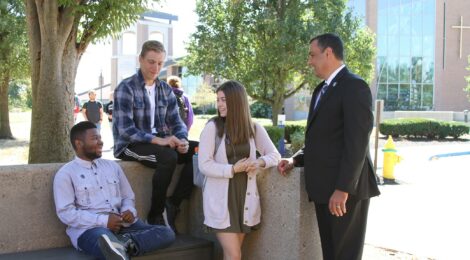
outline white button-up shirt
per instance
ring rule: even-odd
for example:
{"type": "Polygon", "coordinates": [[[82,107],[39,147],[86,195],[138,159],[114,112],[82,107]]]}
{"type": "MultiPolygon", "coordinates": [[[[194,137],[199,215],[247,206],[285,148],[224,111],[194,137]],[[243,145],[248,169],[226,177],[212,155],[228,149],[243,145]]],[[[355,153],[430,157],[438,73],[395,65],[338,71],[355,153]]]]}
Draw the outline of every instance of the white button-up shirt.
{"type": "Polygon", "coordinates": [[[107,227],[108,217],[110,213],[120,214],[125,211],[129,210],[137,217],[137,213],[135,207],[135,197],[130,185],[124,173],[118,164],[114,161],[102,159],[97,159],[92,162],[75,157],[74,160],[64,165],[56,174],[54,180],[53,189],[57,215],[62,222],[67,225],[66,233],[68,234],[74,247],[78,249],[77,240],[82,233],[89,229],[97,227],[107,227]]]}

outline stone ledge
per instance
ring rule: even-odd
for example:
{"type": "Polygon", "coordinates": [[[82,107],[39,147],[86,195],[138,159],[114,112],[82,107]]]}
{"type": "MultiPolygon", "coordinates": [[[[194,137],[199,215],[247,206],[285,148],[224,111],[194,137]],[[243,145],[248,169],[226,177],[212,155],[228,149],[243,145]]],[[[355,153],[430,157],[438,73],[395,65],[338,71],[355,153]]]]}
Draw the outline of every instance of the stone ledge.
{"type": "MultiPolygon", "coordinates": [[[[61,223],[56,214],[52,188],[54,175],[63,164],[44,164],[5,166],[0,166],[0,207],[2,211],[2,221],[0,221],[0,228],[2,235],[0,239],[0,253],[18,252],[70,246],[70,241],[65,232],[65,225],[61,223]]],[[[136,208],[141,216],[149,210],[150,200],[152,175],[154,170],[133,162],[125,162],[118,162],[123,169],[136,195],[136,208]]]]}
{"type": "MultiPolygon", "coordinates": [[[[313,204],[308,202],[304,186],[303,170],[295,169],[288,177],[283,177],[274,168],[258,175],[258,183],[263,214],[261,228],[248,236],[244,244],[244,259],[321,259],[321,250],[313,204]]],[[[52,190],[52,184],[54,175],[63,164],[44,164],[9,166],[0,166],[0,206],[3,218],[0,222],[0,229],[2,233],[0,237],[0,254],[71,246],[65,231],[65,227],[56,216],[52,190]]],[[[150,203],[152,177],[154,170],[135,162],[118,161],[130,182],[136,196],[136,206],[139,216],[145,216],[149,209],[150,203]]],[[[180,231],[194,236],[216,241],[215,236],[203,232],[202,196],[200,189],[195,189],[189,203],[184,203],[182,211],[176,222],[181,227],[180,231]]],[[[215,258],[220,259],[220,248],[215,253],[215,258]]]]}

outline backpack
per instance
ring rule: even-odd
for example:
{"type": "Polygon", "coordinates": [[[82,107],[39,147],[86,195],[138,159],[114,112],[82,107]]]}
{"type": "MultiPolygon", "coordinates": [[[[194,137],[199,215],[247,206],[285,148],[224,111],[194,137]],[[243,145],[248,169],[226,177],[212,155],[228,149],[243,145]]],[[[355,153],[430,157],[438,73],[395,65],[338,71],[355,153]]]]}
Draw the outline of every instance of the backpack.
{"type": "Polygon", "coordinates": [[[177,102],[179,108],[179,112],[180,116],[183,121],[183,122],[187,122],[188,117],[188,113],[189,109],[186,106],[184,98],[181,92],[181,95],[177,95],[175,94],[177,102]]]}
{"type": "MultiPolygon", "coordinates": [[[[202,189],[204,188],[206,180],[206,176],[201,172],[198,166],[198,155],[196,152],[193,156],[192,160],[193,164],[193,184],[202,189]]],[[[215,147],[213,155],[215,156],[221,143],[222,138],[218,136],[216,132],[215,139],[215,147]]]]}

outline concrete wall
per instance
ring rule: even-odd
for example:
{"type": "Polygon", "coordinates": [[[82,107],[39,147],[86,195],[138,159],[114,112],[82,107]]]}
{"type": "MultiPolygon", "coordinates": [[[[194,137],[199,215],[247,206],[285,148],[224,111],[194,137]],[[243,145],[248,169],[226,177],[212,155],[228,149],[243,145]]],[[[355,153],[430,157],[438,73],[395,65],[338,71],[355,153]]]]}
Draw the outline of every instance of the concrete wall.
{"type": "Polygon", "coordinates": [[[453,119],[453,112],[451,111],[395,111],[394,113],[394,117],[397,118],[430,118],[438,120],[448,121],[452,121],[453,119]]]}
{"type": "MultiPolygon", "coordinates": [[[[61,247],[70,245],[69,239],[65,232],[65,227],[56,216],[52,190],[52,186],[54,175],[63,164],[39,164],[35,165],[0,166],[0,206],[2,217],[0,224],[0,253],[27,251],[46,248],[61,247]]],[[[120,162],[136,194],[136,206],[139,213],[147,212],[149,208],[151,189],[150,182],[152,175],[152,170],[136,163],[128,162],[120,162]]]]}
{"type": "MultiPolygon", "coordinates": [[[[386,119],[403,118],[426,118],[439,120],[448,121],[466,122],[470,121],[470,114],[467,112],[466,118],[464,112],[440,111],[383,111],[381,114],[381,122],[386,119]]],[[[375,111],[374,116],[375,118],[375,111]]]]}
{"type": "Polygon", "coordinates": [[[435,110],[444,110],[461,111],[465,109],[470,109],[470,103],[463,89],[467,84],[464,78],[470,74],[465,68],[469,66],[468,59],[470,52],[470,30],[464,29],[462,33],[462,57],[460,57],[460,29],[453,28],[451,27],[460,25],[460,18],[463,17],[464,26],[470,26],[470,16],[468,11],[470,7],[470,1],[448,0],[436,0],[435,55],[435,110]]]}
{"type": "MultiPolygon", "coordinates": [[[[265,259],[280,260],[302,260],[321,259],[321,248],[318,227],[316,221],[314,205],[308,201],[304,183],[303,170],[294,170],[288,177],[284,177],[279,174],[276,169],[273,169],[258,175],[258,186],[261,199],[262,213],[262,217],[260,229],[251,233],[246,237],[243,248],[243,254],[242,258],[245,260],[265,259]]],[[[202,194],[200,189],[196,189],[191,199],[189,214],[191,217],[188,232],[197,237],[202,237],[216,242],[216,259],[222,259],[222,254],[220,246],[218,246],[215,237],[211,234],[206,234],[202,228],[203,221],[202,206],[202,194]]]]}
{"type": "MultiPolygon", "coordinates": [[[[52,184],[54,175],[63,164],[35,164],[37,165],[0,166],[0,205],[2,216],[0,223],[0,253],[17,252],[68,246],[70,245],[69,239],[65,233],[65,227],[56,216],[52,191],[52,184]]],[[[261,228],[248,236],[244,245],[244,259],[321,259],[321,250],[315,218],[314,206],[307,201],[301,170],[293,171],[291,175],[287,178],[280,176],[277,170],[273,169],[258,176],[263,214],[261,228]]],[[[147,168],[135,162],[120,162],[119,163],[126,174],[136,195],[136,206],[140,217],[145,216],[149,209],[153,169],[147,168]]],[[[183,209],[177,220],[177,226],[179,231],[215,240],[214,235],[205,233],[202,228],[202,199],[200,189],[195,189],[190,202],[182,205],[183,209]]]]}

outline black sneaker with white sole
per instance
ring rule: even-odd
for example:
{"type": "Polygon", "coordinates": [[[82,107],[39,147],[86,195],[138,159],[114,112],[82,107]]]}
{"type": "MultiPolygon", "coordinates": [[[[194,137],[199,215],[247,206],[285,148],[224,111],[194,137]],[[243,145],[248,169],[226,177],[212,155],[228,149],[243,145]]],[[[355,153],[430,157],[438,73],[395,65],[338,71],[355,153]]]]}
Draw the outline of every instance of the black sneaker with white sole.
{"type": "Polygon", "coordinates": [[[128,256],[127,255],[125,246],[118,240],[114,237],[110,238],[107,234],[102,234],[99,239],[99,246],[103,255],[104,255],[106,260],[129,260],[128,256]]]}

